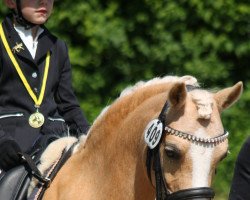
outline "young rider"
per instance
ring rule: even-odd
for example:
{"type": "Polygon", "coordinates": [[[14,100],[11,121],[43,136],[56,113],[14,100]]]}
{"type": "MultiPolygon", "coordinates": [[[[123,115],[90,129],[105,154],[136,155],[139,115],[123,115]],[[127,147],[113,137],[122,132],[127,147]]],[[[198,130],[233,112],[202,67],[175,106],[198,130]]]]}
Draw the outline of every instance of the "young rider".
{"type": "Polygon", "coordinates": [[[6,6],[11,9],[12,14],[7,16],[1,24],[0,29],[0,129],[0,169],[6,171],[20,164],[21,160],[18,152],[29,152],[36,142],[49,135],[58,134],[63,135],[69,132],[77,136],[87,132],[89,125],[82,112],[72,88],[71,77],[71,68],[66,44],[48,31],[44,25],[52,13],[54,0],[4,0],[6,6]]]}

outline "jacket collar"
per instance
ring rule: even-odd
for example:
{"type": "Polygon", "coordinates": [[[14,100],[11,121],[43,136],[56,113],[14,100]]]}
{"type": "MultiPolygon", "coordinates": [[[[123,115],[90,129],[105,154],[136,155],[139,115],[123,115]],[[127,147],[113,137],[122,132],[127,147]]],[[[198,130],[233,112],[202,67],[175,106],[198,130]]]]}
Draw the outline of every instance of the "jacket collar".
{"type": "Polygon", "coordinates": [[[38,45],[36,54],[35,59],[36,62],[39,62],[40,59],[46,56],[47,52],[50,51],[51,47],[55,44],[56,40],[57,40],[56,37],[51,34],[45,26],[42,26],[42,27],[44,30],[42,34],[38,37],[38,45]]]}
{"type": "Polygon", "coordinates": [[[16,54],[19,58],[19,56],[25,58],[25,59],[30,61],[36,65],[37,65],[41,58],[45,57],[47,53],[51,49],[52,45],[56,42],[56,37],[53,36],[44,25],[42,27],[45,31],[39,36],[38,41],[38,45],[35,60],[32,57],[29,51],[26,47],[25,45],[16,31],[13,25],[12,16],[10,15],[8,16],[7,16],[3,22],[3,29],[4,27],[6,37],[8,41],[9,45],[15,55],[16,54]],[[20,47],[20,43],[23,48],[19,48],[19,51],[15,51],[15,50],[18,44],[20,47]]]}

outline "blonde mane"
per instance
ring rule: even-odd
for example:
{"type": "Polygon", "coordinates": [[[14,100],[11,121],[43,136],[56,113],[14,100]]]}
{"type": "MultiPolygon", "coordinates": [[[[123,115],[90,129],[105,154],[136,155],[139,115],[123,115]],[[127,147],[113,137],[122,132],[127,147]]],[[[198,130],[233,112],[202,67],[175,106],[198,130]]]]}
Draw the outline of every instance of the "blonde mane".
{"type": "Polygon", "coordinates": [[[186,85],[199,86],[196,78],[189,75],[180,77],[176,76],[169,76],[159,77],[152,79],[148,81],[140,81],[133,86],[129,86],[122,91],[120,95],[111,105],[107,106],[102,110],[101,114],[97,117],[88,133],[91,133],[93,128],[95,128],[101,123],[103,127],[102,121],[107,121],[105,122],[111,121],[112,123],[117,125],[115,121],[121,121],[121,117],[125,116],[139,105],[144,101],[149,98],[157,94],[167,91],[171,84],[178,82],[182,82],[186,84],[186,85]],[[115,116],[119,116],[119,119],[114,117],[115,116]],[[113,120],[108,120],[110,117],[113,120]],[[112,110],[109,109],[112,107],[112,110]],[[126,107],[123,106],[126,105],[126,107]]]}
{"type": "Polygon", "coordinates": [[[186,86],[187,85],[199,86],[197,79],[191,76],[187,75],[187,76],[180,77],[176,76],[167,76],[160,78],[162,77],[157,77],[152,79],[148,81],[141,81],[137,82],[134,86],[130,86],[126,88],[121,92],[120,97],[122,97],[131,94],[137,90],[137,89],[141,89],[141,88],[146,86],[158,84],[166,82],[165,83],[175,82],[178,81],[185,82],[186,86]]]}
{"type": "MultiPolygon", "coordinates": [[[[192,76],[188,75],[180,77],[176,76],[168,76],[170,75],[162,77],[157,77],[152,79],[148,81],[140,81],[135,84],[136,85],[130,86],[129,86],[123,90],[120,94],[120,95],[116,100],[116,101],[123,97],[134,94],[134,93],[140,89],[144,88],[148,86],[156,86],[160,84],[166,83],[167,84],[175,82],[183,82],[187,85],[190,85],[198,87],[199,85],[196,78],[192,76]]],[[[100,114],[96,119],[95,121],[96,121],[103,116],[104,113],[109,109],[110,105],[108,106],[107,106],[102,110],[100,114]]]]}

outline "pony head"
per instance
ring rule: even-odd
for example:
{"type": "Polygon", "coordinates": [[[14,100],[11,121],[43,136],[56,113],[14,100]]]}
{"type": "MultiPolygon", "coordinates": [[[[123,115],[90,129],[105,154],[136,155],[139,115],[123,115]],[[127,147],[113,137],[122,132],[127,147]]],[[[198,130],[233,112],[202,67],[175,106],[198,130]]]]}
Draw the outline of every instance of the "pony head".
{"type": "MultiPolygon", "coordinates": [[[[203,199],[210,199],[214,195],[210,188],[213,176],[214,176],[218,163],[226,157],[228,150],[228,141],[227,139],[228,133],[223,127],[220,116],[222,111],[229,107],[238,100],[242,92],[242,83],[240,82],[231,87],[214,93],[199,88],[195,88],[188,92],[184,83],[175,83],[171,88],[167,99],[168,107],[164,117],[165,122],[162,139],[158,146],[160,159],[161,171],[163,177],[161,187],[165,187],[166,191],[169,195],[169,199],[192,199],[204,197],[209,197],[203,199]]],[[[157,189],[156,182],[154,179],[154,184],[157,189]]],[[[151,176],[153,174],[151,170],[151,176]]]]}

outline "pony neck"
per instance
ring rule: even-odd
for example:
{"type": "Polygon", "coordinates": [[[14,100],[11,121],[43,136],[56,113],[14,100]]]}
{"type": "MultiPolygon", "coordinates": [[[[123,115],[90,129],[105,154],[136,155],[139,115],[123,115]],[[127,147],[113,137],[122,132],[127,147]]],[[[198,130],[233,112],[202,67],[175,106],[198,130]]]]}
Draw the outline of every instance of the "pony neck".
{"type": "MultiPolygon", "coordinates": [[[[86,143],[80,147],[75,159],[75,160],[79,160],[79,165],[83,163],[90,166],[83,166],[85,171],[87,167],[92,170],[96,170],[95,175],[101,173],[101,172],[105,174],[105,180],[108,181],[108,179],[119,182],[121,178],[128,184],[126,189],[134,188],[134,184],[138,185],[136,194],[141,195],[146,191],[140,191],[141,188],[147,188],[153,196],[153,188],[150,181],[148,179],[146,169],[146,145],[143,138],[143,133],[146,126],[151,119],[157,118],[167,98],[167,89],[169,85],[165,83],[152,86],[148,86],[132,93],[121,97],[114,102],[95,122],[90,130],[86,143]],[[142,183],[146,185],[145,187],[140,186],[142,183]],[[112,174],[108,175],[111,170],[112,174]]],[[[143,198],[148,200],[148,197],[143,198]]]]}
{"type": "MultiPolygon", "coordinates": [[[[160,113],[156,112],[154,106],[159,106],[158,110],[160,111],[165,102],[167,98],[168,93],[166,91],[170,88],[172,83],[163,83],[159,84],[146,86],[140,89],[136,90],[132,93],[119,98],[103,113],[97,118],[89,132],[89,136],[90,135],[85,144],[85,149],[90,149],[90,153],[98,149],[97,146],[101,148],[101,146],[108,148],[113,145],[118,146],[122,146],[130,140],[131,141],[138,142],[142,135],[142,132],[147,124],[151,118],[158,117],[156,116],[160,113]],[[162,96],[162,101],[158,104],[152,101],[148,106],[147,102],[159,94],[163,95],[162,96]],[[154,113],[145,114],[148,112],[149,108],[154,110],[154,113]],[[142,121],[145,123],[138,123],[138,120],[142,121]],[[135,129],[138,129],[134,126],[138,126],[139,131],[135,129]],[[117,142],[118,138],[121,141],[117,142]],[[139,109],[142,112],[138,112],[139,109]]],[[[131,149],[131,146],[128,147],[131,149]]]]}

